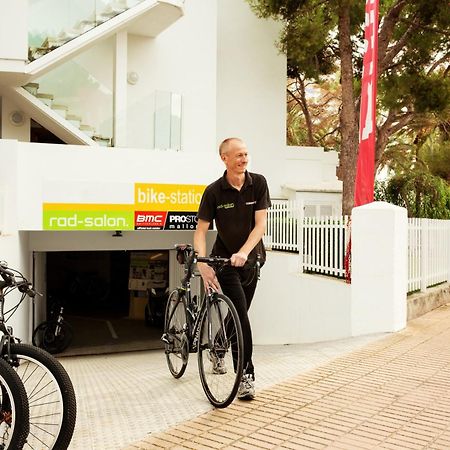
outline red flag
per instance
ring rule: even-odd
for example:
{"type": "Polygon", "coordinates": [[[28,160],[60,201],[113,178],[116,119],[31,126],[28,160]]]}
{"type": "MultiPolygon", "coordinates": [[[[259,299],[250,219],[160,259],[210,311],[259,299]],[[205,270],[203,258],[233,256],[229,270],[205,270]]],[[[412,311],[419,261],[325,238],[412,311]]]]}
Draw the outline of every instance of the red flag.
{"type": "Polygon", "coordinates": [[[366,0],[365,17],[365,49],[363,61],[363,70],[361,96],[360,111],[359,140],[359,150],[355,186],[355,193],[354,200],[355,206],[359,206],[372,202],[374,197],[374,179],[376,128],[376,99],[377,77],[378,39],[378,15],[379,7],[378,0],[366,0]]]}

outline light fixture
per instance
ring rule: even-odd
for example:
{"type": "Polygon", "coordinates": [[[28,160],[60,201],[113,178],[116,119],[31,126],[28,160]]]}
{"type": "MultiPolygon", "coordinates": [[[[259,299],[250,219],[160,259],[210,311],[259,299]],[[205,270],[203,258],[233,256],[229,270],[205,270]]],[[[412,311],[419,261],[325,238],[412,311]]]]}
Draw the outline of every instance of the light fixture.
{"type": "Polygon", "coordinates": [[[23,112],[21,111],[16,110],[16,111],[11,112],[9,116],[9,121],[10,119],[11,124],[18,127],[23,125],[25,122],[25,120],[23,112]]]}
{"type": "Polygon", "coordinates": [[[134,71],[129,71],[127,75],[127,80],[129,84],[134,85],[139,81],[139,77],[138,73],[134,71]]]}
{"type": "Polygon", "coordinates": [[[113,237],[123,237],[122,231],[121,230],[117,230],[112,236],[113,237]]]}

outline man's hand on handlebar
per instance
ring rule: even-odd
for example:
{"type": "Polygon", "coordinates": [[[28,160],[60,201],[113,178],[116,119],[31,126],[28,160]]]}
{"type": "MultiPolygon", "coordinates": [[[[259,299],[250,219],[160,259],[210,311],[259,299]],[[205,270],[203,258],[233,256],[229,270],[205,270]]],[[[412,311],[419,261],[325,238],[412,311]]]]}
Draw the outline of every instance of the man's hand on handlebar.
{"type": "Polygon", "coordinates": [[[238,252],[232,255],[230,259],[230,264],[233,266],[238,267],[242,267],[247,262],[248,256],[247,254],[241,251],[242,252],[238,252]]]}

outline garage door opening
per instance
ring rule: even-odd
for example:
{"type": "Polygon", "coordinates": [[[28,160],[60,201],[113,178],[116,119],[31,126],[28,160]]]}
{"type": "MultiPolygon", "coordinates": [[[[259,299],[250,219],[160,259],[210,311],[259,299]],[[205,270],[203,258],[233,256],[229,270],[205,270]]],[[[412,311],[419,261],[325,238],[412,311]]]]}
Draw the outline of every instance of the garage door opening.
{"type": "Polygon", "coordinates": [[[59,310],[59,306],[64,306],[64,318],[72,327],[74,332],[72,343],[64,353],[68,355],[140,350],[162,348],[161,338],[165,306],[169,290],[169,252],[165,250],[150,250],[148,251],[78,251],[48,252],[46,258],[47,288],[47,318],[59,310]]]}

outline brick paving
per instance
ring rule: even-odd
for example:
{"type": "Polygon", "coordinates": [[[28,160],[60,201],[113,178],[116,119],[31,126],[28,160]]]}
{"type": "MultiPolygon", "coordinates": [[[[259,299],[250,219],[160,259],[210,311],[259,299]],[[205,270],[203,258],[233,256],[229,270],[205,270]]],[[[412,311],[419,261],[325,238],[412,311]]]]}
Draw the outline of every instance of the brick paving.
{"type": "Polygon", "coordinates": [[[406,329],[378,340],[310,371],[258,392],[254,401],[234,401],[228,408],[213,410],[162,432],[150,435],[140,442],[128,445],[127,450],[168,448],[176,450],[191,449],[325,449],[340,450],[367,449],[414,450],[419,449],[450,450],[450,304],[409,322],[406,329]]]}

